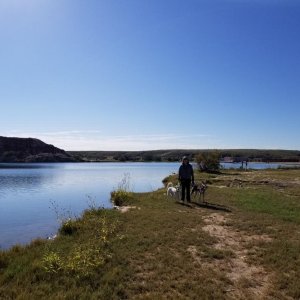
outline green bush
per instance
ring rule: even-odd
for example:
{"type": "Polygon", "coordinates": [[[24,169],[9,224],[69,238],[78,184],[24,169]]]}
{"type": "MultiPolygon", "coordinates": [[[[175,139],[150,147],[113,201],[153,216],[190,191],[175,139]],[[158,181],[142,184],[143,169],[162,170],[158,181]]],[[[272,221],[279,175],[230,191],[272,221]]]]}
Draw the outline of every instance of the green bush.
{"type": "Polygon", "coordinates": [[[6,253],[1,251],[0,252],[0,270],[6,268],[8,265],[8,258],[6,253]]]}
{"type": "Polygon", "coordinates": [[[47,253],[46,253],[43,258],[43,263],[45,271],[49,273],[56,273],[60,271],[63,267],[63,262],[58,254],[52,251],[47,253]]]}
{"type": "MultiPolygon", "coordinates": [[[[55,249],[51,250],[50,245],[42,259],[42,264],[43,270],[50,274],[70,275],[79,278],[87,278],[100,269],[112,257],[110,247],[110,243],[115,234],[117,227],[116,221],[107,217],[105,211],[98,210],[86,211],[81,220],[77,220],[77,223],[80,224],[81,235],[77,235],[82,237],[87,234],[88,236],[84,243],[81,241],[77,241],[69,251],[55,249]]],[[[74,221],[69,220],[64,224],[68,224],[65,228],[67,228],[67,232],[71,232],[75,228],[79,230],[79,226],[74,228],[74,221]]]]}
{"type": "Polygon", "coordinates": [[[132,199],[132,192],[130,192],[130,178],[129,173],[125,173],[123,178],[119,184],[118,183],[118,188],[112,191],[111,194],[111,201],[117,206],[123,206],[129,204],[131,199],[132,199]]]}
{"type": "Polygon", "coordinates": [[[207,152],[199,153],[196,157],[196,161],[201,172],[202,171],[211,172],[211,171],[215,172],[220,170],[220,153],[217,151],[213,151],[215,152],[207,152]]]}
{"type": "Polygon", "coordinates": [[[116,190],[111,192],[111,199],[114,204],[114,205],[119,206],[123,206],[129,203],[132,198],[132,196],[130,192],[123,190],[116,190]]]}
{"type": "Polygon", "coordinates": [[[79,228],[78,222],[75,220],[70,219],[64,222],[63,223],[59,230],[60,234],[67,235],[71,235],[77,232],[79,228]]]}

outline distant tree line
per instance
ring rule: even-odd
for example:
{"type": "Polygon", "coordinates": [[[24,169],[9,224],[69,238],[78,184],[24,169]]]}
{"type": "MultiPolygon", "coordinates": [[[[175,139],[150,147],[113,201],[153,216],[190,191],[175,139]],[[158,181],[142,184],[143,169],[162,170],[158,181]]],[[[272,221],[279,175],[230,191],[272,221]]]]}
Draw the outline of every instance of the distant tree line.
{"type": "Polygon", "coordinates": [[[192,161],[198,162],[199,158],[199,152],[202,156],[202,159],[206,158],[206,160],[214,156],[218,153],[217,157],[221,160],[225,158],[232,158],[233,161],[240,161],[245,158],[249,161],[274,162],[300,162],[300,151],[294,150],[268,150],[246,149],[227,149],[225,150],[164,150],[142,151],[69,151],[68,153],[75,157],[80,161],[118,161],[123,162],[130,161],[137,162],[141,161],[152,162],[173,162],[180,161],[183,156],[187,156],[192,161]]]}

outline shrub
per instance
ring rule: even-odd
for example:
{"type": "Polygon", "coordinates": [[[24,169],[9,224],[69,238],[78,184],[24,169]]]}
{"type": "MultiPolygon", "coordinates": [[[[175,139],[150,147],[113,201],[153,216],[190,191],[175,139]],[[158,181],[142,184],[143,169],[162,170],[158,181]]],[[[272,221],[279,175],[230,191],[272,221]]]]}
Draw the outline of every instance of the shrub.
{"type": "Polygon", "coordinates": [[[45,271],[49,273],[56,273],[60,271],[63,267],[63,263],[60,257],[57,253],[51,251],[51,252],[46,253],[43,258],[43,263],[45,271]]]}
{"type": "Polygon", "coordinates": [[[119,184],[118,183],[118,188],[112,191],[111,194],[111,201],[117,206],[123,206],[129,203],[132,198],[132,194],[130,191],[130,177],[129,173],[125,173],[123,178],[119,184]]]}
{"type": "Polygon", "coordinates": [[[107,217],[105,211],[97,210],[86,212],[83,217],[82,229],[85,233],[83,235],[84,237],[88,233],[88,238],[83,242],[82,240],[78,243],[73,244],[73,247],[68,251],[52,251],[48,249],[42,259],[42,264],[43,268],[47,273],[56,274],[72,275],[78,278],[86,278],[103,266],[112,257],[110,243],[115,234],[117,227],[117,222],[107,217]]]}
{"type": "Polygon", "coordinates": [[[129,203],[132,197],[131,193],[127,191],[123,190],[116,190],[111,192],[111,199],[114,204],[114,205],[119,206],[124,206],[124,205],[129,203]]]}
{"type": "Polygon", "coordinates": [[[67,221],[63,222],[62,226],[60,227],[59,232],[64,235],[71,235],[75,233],[76,233],[79,228],[78,223],[76,220],[68,219],[67,221]]]}
{"type": "Polygon", "coordinates": [[[5,252],[0,251],[0,270],[6,268],[8,265],[8,258],[5,252]]]}
{"type": "Polygon", "coordinates": [[[220,169],[220,153],[217,151],[213,151],[215,152],[209,152],[199,153],[196,157],[196,161],[200,170],[203,171],[209,172],[212,171],[219,171],[220,169]]]}

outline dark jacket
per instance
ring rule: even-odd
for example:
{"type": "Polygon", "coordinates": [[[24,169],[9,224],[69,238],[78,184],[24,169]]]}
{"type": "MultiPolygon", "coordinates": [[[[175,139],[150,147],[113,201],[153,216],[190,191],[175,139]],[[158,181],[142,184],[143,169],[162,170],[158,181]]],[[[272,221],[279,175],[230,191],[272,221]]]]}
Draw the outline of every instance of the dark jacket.
{"type": "Polygon", "coordinates": [[[185,180],[190,180],[194,181],[194,174],[192,165],[188,163],[189,164],[182,164],[179,169],[179,179],[180,181],[185,180]]]}

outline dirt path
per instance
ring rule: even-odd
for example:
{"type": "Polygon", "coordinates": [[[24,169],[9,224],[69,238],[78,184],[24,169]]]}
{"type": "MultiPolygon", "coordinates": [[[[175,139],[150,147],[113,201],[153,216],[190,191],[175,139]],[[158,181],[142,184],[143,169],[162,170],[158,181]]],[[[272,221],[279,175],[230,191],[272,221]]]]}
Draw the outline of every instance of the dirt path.
{"type": "Polygon", "coordinates": [[[223,250],[232,252],[235,255],[225,258],[227,259],[217,259],[210,263],[203,262],[197,254],[197,250],[191,246],[187,249],[196,261],[208,268],[213,268],[222,271],[230,281],[231,283],[227,291],[228,298],[237,299],[271,299],[271,297],[267,294],[271,287],[270,276],[263,267],[248,263],[249,251],[255,251],[255,247],[255,243],[271,241],[271,238],[265,235],[248,235],[245,233],[237,230],[229,225],[230,218],[228,214],[214,213],[202,218],[206,224],[202,229],[218,240],[213,246],[216,250],[223,250]],[[254,246],[249,248],[249,244],[253,244],[254,246]]]}

